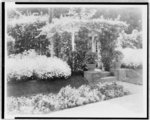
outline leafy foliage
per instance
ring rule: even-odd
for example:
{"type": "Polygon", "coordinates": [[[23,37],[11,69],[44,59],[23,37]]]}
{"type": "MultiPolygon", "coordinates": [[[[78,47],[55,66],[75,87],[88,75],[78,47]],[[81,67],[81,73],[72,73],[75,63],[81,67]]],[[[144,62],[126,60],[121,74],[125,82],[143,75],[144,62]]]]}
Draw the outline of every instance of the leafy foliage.
{"type": "Polygon", "coordinates": [[[116,46],[117,47],[116,43],[117,45],[117,40],[116,40],[119,34],[122,30],[126,29],[128,25],[127,24],[123,22],[118,20],[119,19],[113,20],[109,20],[102,18],[101,22],[103,23],[101,27],[102,27],[101,30],[101,32],[99,34],[99,40],[101,44],[100,48],[101,50],[101,58],[104,65],[106,71],[109,71],[112,64],[112,62],[114,58],[113,54],[115,50],[116,46]]]}
{"type": "Polygon", "coordinates": [[[86,52],[90,50],[90,46],[88,44],[89,39],[88,34],[88,30],[85,28],[81,28],[77,35],[76,35],[75,39],[76,47],[76,51],[72,52],[71,49],[72,51],[71,40],[71,36],[68,32],[64,32],[61,34],[55,34],[53,38],[54,38],[54,43],[55,45],[54,44],[55,55],[60,58],[68,62],[68,63],[72,69],[73,72],[83,71],[84,67],[83,67],[85,63],[85,56],[86,52]]]}
{"type": "MultiPolygon", "coordinates": [[[[97,8],[93,9],[81,8],[70,8],[72,9],[64,8],[55,8],[53,12],[55,17],[50,24],[48,21],[49,15],[47,15],[48,9],[39,9],[44,12],[44,15],[35,9],[38,13],[38,15],[35,14],[28,14],[27,9],[23,9],[22,13],[17,12],[22,10],[17,9],[16,14],[13,19],[9,18],[8,27],[8,35],[12,37],[15,41],[14,43],[10,42],[8,44],[8,48],[9,54],[15,54],[22,53],[27,50],[34,49],[40,54],[45,55],[50,51],[51,53],[52,44],[54,41],[54,51],[56,56],[64,60],[69,63],[69,64],[73,70],[71,71],[76,71],[84,69],[82,67],[85,62],[85,57],[86,53],[91,49],[89,33],[93,33],[97,34],[96,40],[101,43],[100,50],[101,61],[104,63],[105,70],[109,70],[111,66],[117,42],[117,38],[121,32],[124,31],[130,32],[132,26],[130,25],[129,31],[127,30],[128,25],[126,22],[120,21],[125,19],[124,16],[118,16],[118,14],[112,14],[108,13],[104,10],[103,14],[106,13],[105,18],[99,14],[101,10],[97,8]],[[74,38],[76,46],[76,52],[70,52],[73,48],[71,41],[74,38]],[[58,15],[56,11],[59,11],[58,15]]],[[[141,32],[133,29],[132,34],[128,34],[124,33],[120,34],[121,37],[118,38],[122,47],[142,48],[142,38],[141,32]]],[[[34,11],[33,9],[29,9],[30,12],[33,13],[34,11]]],[[[132,23],[133,21],[127,20],[128,23],[132,23]]],[[[131,18],[130,14],[128,17],[131,18]]],[[[123,11],[123,13],[127,12],[123,11]]]]}
{"type": "Polygon", "coordinates": [[[118,62],[122,60],[123,58],[124,57],[122,52],[118,50],[115,50],[113,54],[113,56],[116,62],[117,61],[118,62]]]}
{"type": "MultiPolygon", "coordinates": [[[[55,30],[53,31],[58,31],[59,34],[64,33],[64,31],[70,33],[72,37],[71,36],[71,40],[72,42],[73,33],[83,31],[83,29],[86,33],[85,34],[87,38],[89,37],[87,33],[88,33],[94,30],[95,31],[99,34],[99,41],[101,44],[102,62],[103,62],[106,69],[107,70],[109,70],[113,57],[113,53],[116,43],[116,39],[118,36],[119,32],[125,29],[128,25],[124,22],[118,20],[118,18],[114,20],[110,19],[105,19],[102,17],[99,19],[91,19],[93,20],[87,19],[81,19],[77,17],[74,18],[74,16],[72,17],[63,17],[59,19],[55,19],[53,24],[50,24],[42,28],[42,35],[43,33],[48,36],[47,37],[51,36],[51,34],[53,30],[53,27],[55,30]]],[[[85,48],[83,45],[82,47],[85,49],[81,50],[81,46],[81,45],[79,45],[79,42],[82,44],[82,42],[79,40],[82,39],[83,41],[82,37],[75,37],[76,42],[79,46],[80,47],[77,46],[76,48],[77,52],[72,54],[71,52],[70,57],[74,58],[77,57],[78,61],[83,61],[81,60],[80,59],[81,55],[79,55],[79,53],[80,51],[82,55],[85,56],[85,51],[88,51],[89,47],[88,43],[90,42],[88,41],[83,40],[85,41],[83,43],[85,43],[86,43],[85,48]]],[[[72,65],[79,62],[74,62],[72,65]]],[[[62,45],[57,45],[60,47],[62,45]]],[[[58,42],[60,40],[59,38],[58,42]]],[[[60,49],[59,47],[58,49],[56,50],[60,49]]],[[[83,56],[82,58],[84,59],[83,56]]],[[[78,35],[80,35],[79,33],[78,35]]]]}
{"type": "Polygon", "coordinates": [[[15,44],[15,39],[11,36],[7,36],[7,49],[8,55],[15,53],[14,44],[15,46],[14,42],[15,44]]]}
{"type": "Polygon", "coordinates": [[[86,63],[91,64],[95,64],[95,62],[97,58],[97,54],[94,52],[87,52],[85,57],[86,63]]]}
{"type": "Polygon", "coordinates": [[[110,19],[115,19],[118,15],[120,16],[120,20],[122,21],[126,21],[129,25],[128,29],[127,29],[124,31],[128,34],[131,34],[134,29],[138,29],[136,30],[141,31],[142,27],[142,10],[140,9],[138,9],[134,7],[130,7],[126,8],[127,7],[117,8],[119,7],[115,8],[114,7],[112,8],[97,8],[97,10],[94,16],[92,17],[95,18],[99,18],[102,14],[105,18],[110,19]]]}
{"type": "MultiPolygon", "coordinates": [[[[128,34],[132,33],[132,30],[137,29],[139,31],[141,31],[142,18],[142,14],[141,9],[138,9],[134,7],[128,8],[107,8],[107,10],[104,6],[104,8],[85,8],[76,7],[78,8],[60,8],[56,7],[58,8],[53,8],[53,14],[54,18],[60,18],[62,16],[76,16],[80,18],[85,18],[89,19],[98,18],[103,15],[106,18],[111,19],[115,19],[119,14],[120,16],[120,20],[125,21],[130,25],[128,29],[126,29],[126,31],[128,34]]],[[[18,16],[18,12],[19,12],[25,15],[33,14],[40,15],[47,15],[48,13],[48,8],[18,8],[15,10],[11,10],[8,12],[8,16],[11,18],[14,18],[14,16],[18,16]]]]}
{"type": "Polygon", "coordinates": [[[55,55],[60,58],[66,61],[67,61],[72,48],[71,43],[71,35],[69,33],[65,32],[64,32],[61,34],[56,33],[53,37],[54,43],[54,47],[55,55]]]}
{"type": "Polygon", "coordinates": [[[129,91],[126,90],[121,86],[115,83],[105,83],[103,84],[99,84],[96,86],[92,88],[90,86],[84,85],[83,85],[77,89],[67,86],[61,89],[58,94],[38,94],[33,96],[25,97],[16,97],[18,98],[12,97],[8,97],[7,106],[9,114],[10,113],[35,113],[33,114],[42,113],[47,113],[51,112],[68,108],[70,108],[83,105],[90,103],[96,102],[100,101],[114,98],[123,96],[129,94],[129,91]]]}
{"type": "Polygon", "coordinates": [[[76,72],[83,71],[84,59],[81,58],[83,58],[82,54],[78,53],[80,52],[74,51],[72,53],[71,51],[68,59],[68,64],[70,65],[72,72],[76,72]]]}
{"type": "Polygon", "coordinates": [[[16,54],[24,52],[26,50],[34,49],[40,54],[46,54],[46,52],[48,49],[48,45],[50,44],[48,40],[44,35],[37,38],[36,36],[40,34],[40,30],[39,29],[45,25],[47,20],[46,18],[48,17],[44,16],[37,16],[31,15],[29,16],[22,16],[18,18],[15,18],[11,20],[9,20],[8,25],[8,35],[12,36],[15,40],[15,42],[14,49],[15,49],[14,53],[16,54]]]}
{"type": "Polygon", "coordinates": [[[128,34],[124,32],[122,32],[118,38],[118,46],[122,47],[123,48],[134,48],[141,49],[142,47],[142,32],[137,31],[139,30],[134,29],[131,34],[128,34]]]}
{"type": "Polygon", "coordinates": [[[123,86],[119,85],[118,85],[115,83],[111,83],[107,84],[109,83],[105,83],[103,84],[99,84],[95,87],[97,87],[97,90],[98,88],[100,92],[101,90],[101,93],[105,95],[105,99],[104,97],[105,100],[111,99],[115,97],[120,97],[124,95],[128,94],[128,91],[124,90],[123,86]]]}

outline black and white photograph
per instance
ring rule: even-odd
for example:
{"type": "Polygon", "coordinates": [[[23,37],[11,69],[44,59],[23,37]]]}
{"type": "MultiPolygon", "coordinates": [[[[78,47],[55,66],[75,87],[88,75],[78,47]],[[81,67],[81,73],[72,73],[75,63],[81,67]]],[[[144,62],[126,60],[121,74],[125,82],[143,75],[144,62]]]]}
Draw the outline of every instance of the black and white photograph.
{"type": "Polygon", "coordinates": [[[71,4],[53,4],[49,3],[45,4],[23,3],[5,2],[3,6],[5,10],[4,27],[4,44],[2,44],[4,52],[4,77],[3,81],[4,85],[4,115],[7,119],[35,117],[44,118],[147,118],[148,92],[148,42],[148,3],[138,4],[105,4],[101,3],[77,4],[69,3],[71,4]]]}

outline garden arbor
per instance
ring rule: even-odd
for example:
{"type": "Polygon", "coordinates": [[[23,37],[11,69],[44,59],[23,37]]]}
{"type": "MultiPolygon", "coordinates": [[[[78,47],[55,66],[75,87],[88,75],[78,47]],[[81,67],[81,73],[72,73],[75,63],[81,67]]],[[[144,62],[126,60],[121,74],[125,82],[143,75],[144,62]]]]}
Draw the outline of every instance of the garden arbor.
{"type": "Polygon", "coordinates": [[[59,19],[56,20],[57,25],[61,27],[60,28],[59,31],[62,32],[66,32],[71,33],[71,39],[72,51],[75,51],[75,34],[79,31],[82,24],[82,21],[80,19],[72,17],[61,17],[59,21],[59,19]]]}
{"type": "Polygon", "coordinates": [[[102,63],[104,64],[105,70],[109,70],[111,66],[113,58],[116,57],[113,54],[115,50],[117,42],[117,39],[119,35],[119,33],[126,29],[129,26],[124,22],[119,20],[119,18],[114,19],[116,20],[108,19],[104,19],[102,16],[101,18],[93,19],[85,21],[84,24],[90,32],[90,34],[92,37],[92,52],[97,52],[98,56],[99,57],[100,55],[102,63]],[[95,36],[97,36],[97,39],[95,39],[95,36]],[[96,50],[97,48],[97,51],[96,50]]]}
{"type": "Polygon", "coordinates": [[[51,44],[50,48],[51,54],[51,56],[54,56],[54,47],[53,49],[54,45],[53,46],[54,42],[52,39],[52,37],[53,37],[55,33],[59,33],[60,34],[64,32],[72,33],[71,34],[71,39],[72,51],[75,51],[75,36],[76,32],[78,32],[80,28],[81,24],[81,21],[78,19],[76,19],[72,17],[62,17],[59,19],[54,19],[52,20],[56,22],[48,23],[47,25],[40,29],[41,31],[41,33],[37,36],[46,35],[49,40],[50,40],[51,44]]]}
{"type": "MultiPolygon", "coordinates": [[[[52,38],[52,37],[56,32],[59,33],[67,32],[71,34],[71,41],[72,51],[75,51],[77,46],[75,46],[75,34],[83,27],[87,28],[89,32],[89,36],[91,36],[91,41],[89,41],[91,44],[91,51],[93,52],[97,52],[100,57],[101,55],[101,60],[106,70],[109,70],[110,66],[110,65],[112,62],[113,57],[113,53],[115,49],[117,40],[117,38],[120,32],[127,28],[128,25],[124,22],[120,21],[117,19],[114,20],[110,19],[104,19],[103,17],[95,19],[80,19],[77,17],[62,17],[59,19],[53,19],[54,21],[53,23],[49,24],[42,28],[42,32],[40,33],[43,33],[47,35],[47,37],[52,38]]],[[[53,51],[53,47],[51,47],[51,52],[52,56],[54,55],[52,51],[53,51]]],[[[52,41],[51,46],[53,43],[52,41]]]]}

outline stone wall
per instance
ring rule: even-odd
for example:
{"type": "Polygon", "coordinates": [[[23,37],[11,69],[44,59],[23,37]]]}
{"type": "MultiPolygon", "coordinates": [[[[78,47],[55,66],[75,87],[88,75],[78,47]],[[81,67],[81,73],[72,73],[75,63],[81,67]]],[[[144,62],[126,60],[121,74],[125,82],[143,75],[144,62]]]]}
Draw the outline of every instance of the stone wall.
{"type": "Polygon", "coordinates": [[[143,80],[142,76],[143,78],[142,69],[138,70],[134,69],[112,69],[111,72],[112,72],[115,77],[116,75],[116,77],[118,81],[122,81],[136,84],[143,84],[143,80]]]}

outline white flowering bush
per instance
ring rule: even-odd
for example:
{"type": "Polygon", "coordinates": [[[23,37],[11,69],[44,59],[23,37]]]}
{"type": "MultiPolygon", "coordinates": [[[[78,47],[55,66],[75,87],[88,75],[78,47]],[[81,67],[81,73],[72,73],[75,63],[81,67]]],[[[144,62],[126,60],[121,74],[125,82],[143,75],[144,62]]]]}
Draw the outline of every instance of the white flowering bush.
{"type": "Polygon", "coordinates": [[[64,77],[66,78],[70,76],[71,74],[71,70],[68,64],[64,61],[60,59],[55,57],[53,58],[49,58],[45,56],[41,56],[36,54],[34,51],[30,51],[28,54],[28,52],[24,52],[22,56],[22,54],[15,55],[11,55],[8,59],[6,64],[7,66],[7,73],[8,81],[15,80],[22,80],[24,78],[26,79],[31,77],[35,75],[36,75],[37,78],[42,79],[46,79],[56,77],[64,77]]]}
{"type": "Polygon", "coordinates": [[[117,45],[123,47],[123,48],[127,48],[130,47],[128,48],[141,49],[142,47],[142,31],[137,31],[139,30],[134,29],[131,34],[128,34],[123,31],[119,34],[119,36],[117,40],[118,41],[117,45]]]}
{"type": "Polygon", "coordinates": [[[104,100],[111,99],[116,97],[120,97],[129,94],[129,91],[125,90],[122,86],[115,83],[102,83],[104,84],[99,84],[93,87],[87,86],[88,85],[83,85],[77,89],[70,86],[63,87],[59,92],[60,93],[55,94],[49,93],[51,94],[38,94],[33,96],[23,97],[16,97],[18,98],[12,97],[8,97],[7,102],[7,108],[9,113],[33,113],[37,114],[38,113],[47,113],[51,112],[68,108],[70,108],[83,105],[90,103],[96,102],[104,100]],[[26,106],[26,110],[25,108],[26,106]]]}
{"type": "Polygon", "coordinates": [[[126,49],[121,49],[122,54],[123,52],[124,57],[122,61],[122,65],[126,67],[133,68],[135,68],[142,67],[143,59],[142,61],[143,57],[142,49],[138,49],[124,48],[126,49]]]}
{"type": "Polygon", "coordinates": [[[45,56],[40,56],[35,59],[36,63],[36,66],[34,68],[34,72],[37,74],[39,78],[45,79],[55,77],[64,77],[66,78],[71,75],[71,70],[68,64],[64,61],[56,57],[52,58],[48,58],[45,56]]]}
{"type": "Polygon", "coordinates": [[[125,90],[122,85],[118,85],[118,84],[114,82],[115,83],[106,83],[100,84],[102,83],[97,84],[96,87],[98,90],[99,92],[100,90],[102,95],[103,93],[104,97],[105,95],[104,100],[106,100],[114,98],[123,96],[128,94],[130,92],[126,90],[125,90]]]}

